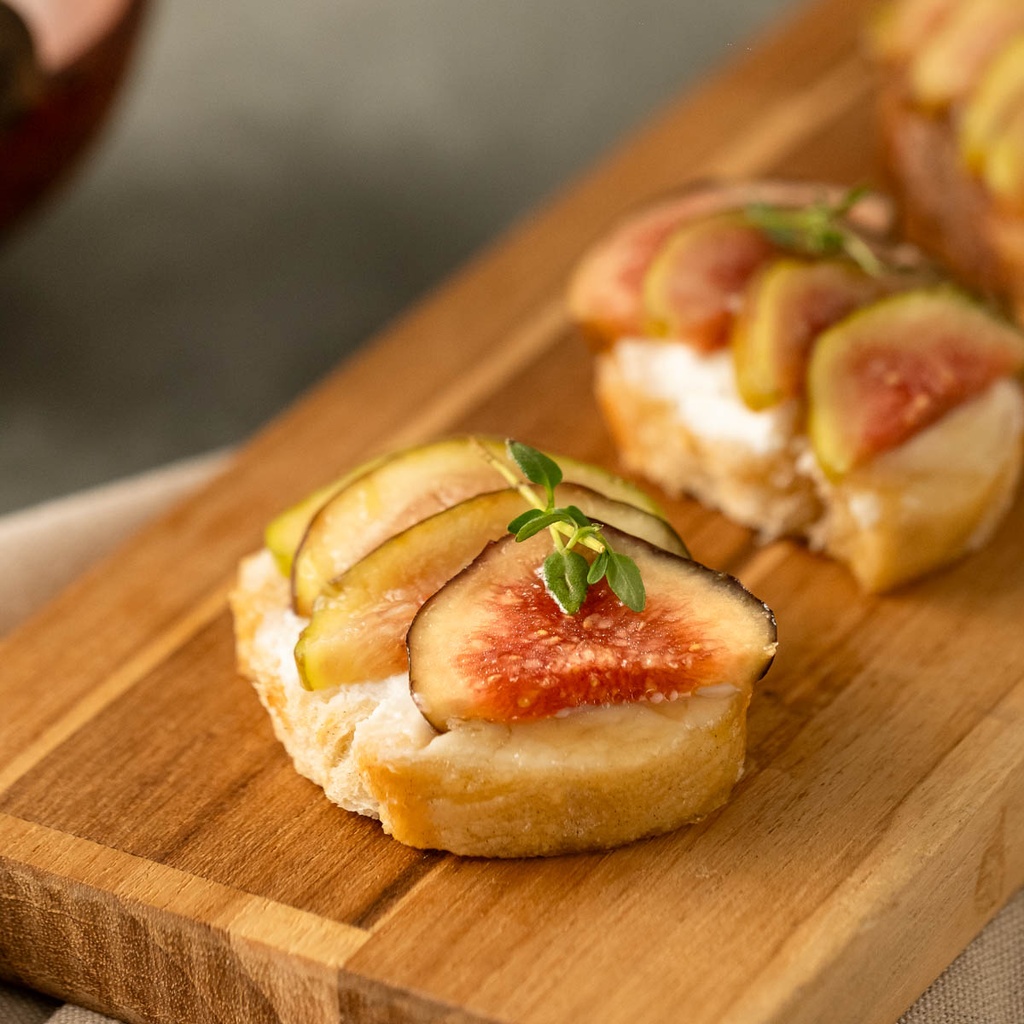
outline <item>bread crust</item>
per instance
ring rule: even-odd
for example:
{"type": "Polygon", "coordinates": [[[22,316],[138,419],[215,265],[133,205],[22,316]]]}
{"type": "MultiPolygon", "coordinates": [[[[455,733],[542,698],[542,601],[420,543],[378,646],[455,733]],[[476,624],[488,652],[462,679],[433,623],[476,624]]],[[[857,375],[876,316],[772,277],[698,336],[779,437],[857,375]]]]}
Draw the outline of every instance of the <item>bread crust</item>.
{"type": "Polygon", "coordinates": [[[1000,206],[961,160],[956,143],[953,110],[933,112],[921,109],[912,101],[903,66],[888,66],[880,69],[877,107],[884,168],[892,191],[898,200],[903,233],[943,263],[960,280],[986,296],[1008,306],[1018,321],[1024,324],[1024,216],[1000,206]]]}
{"type": "MultiPolygon", "coordinates": [[[[719,509],[734,520],[756,530],[764,541],[802,531],[805,524],[821,517],[821,503],[813,481],[796,470],[807,441],[795,432],[782,446],[759,451],[730,439],[703,432],[681,418],[671,400],[653,394],[632,374],[620,344],[595,356],[595,396],[623,463],[629,470],[656,483],[671,496],[691,495],[706,504],[719,509]]],[[[632,346],[650,347],[652,353],[673,342],[629,341],[632,346]]]]}
{"type": "Polygon", "coordinates": [[[666,345],[685,343],[630,339],[633,357],[625,359],[622,343],[596,356],[595,388],[599,403],[624,465],[674,494],[687,493],[759,532],[764,540],[789,534],[808,540],[812,547],[845,563],[866,591],[885,591],[951,562],[987,542],[1013,499],[1021,473],[1024,399],[1017,381],[1002,379],[894,451],[882,454],[836,483],[826,480],[797,425],[789,444],[763,452],[733,440],[713,437],[680,417],[671,401],[653,395],[639,382],[630,364],[639,345],[647,348],[653,363],[666,345]]]}
{"type": "Polygon", "coordinates": [[[231,597],[239,671],[250,680],[271,718],[275,733],[300,772],[322,787],[332,802],[380,820],[384,830],[407,845],[486,857],[523,857],[607,848],[672,830],[704,816],[723,804],[743,770],[750,685],[723,688],[670,702],[584,709],[564,717],[507,726],[476,722],[437,734],[415,709],[405,677],[315,691],[303,690],[289,653],[305,620],[290,612],[288,586],[266,550],[244,559],[231,597]]]}

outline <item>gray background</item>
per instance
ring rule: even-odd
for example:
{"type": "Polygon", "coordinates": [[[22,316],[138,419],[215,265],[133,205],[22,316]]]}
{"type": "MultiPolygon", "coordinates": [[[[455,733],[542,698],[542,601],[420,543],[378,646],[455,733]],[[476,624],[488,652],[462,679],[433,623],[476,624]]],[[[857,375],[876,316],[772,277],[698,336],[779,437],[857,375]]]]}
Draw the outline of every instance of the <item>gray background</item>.
{"type": "Polygon", "coordinates": [[[73,183],[0,250],[0,512],[242,440],[393,316],[524,212],[580,171],[700,73],[727,58],[788,0],[633,0],[617,3],[582,0],[156,0],[126,92],[101,142],[73,183]]]}

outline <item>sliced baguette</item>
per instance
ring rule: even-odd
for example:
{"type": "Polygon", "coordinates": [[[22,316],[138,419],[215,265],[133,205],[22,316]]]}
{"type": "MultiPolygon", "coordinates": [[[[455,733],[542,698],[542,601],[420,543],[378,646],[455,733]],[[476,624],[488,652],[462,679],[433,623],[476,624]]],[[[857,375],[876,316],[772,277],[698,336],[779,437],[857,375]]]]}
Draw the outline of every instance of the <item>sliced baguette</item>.
{"type": "Polygon", "coordinates": [[[509,725],[480,722],[457,725],[444,734],[433,731],[412,702],[406,676],[309,692],[302,688],[291,652],[305,621],[290,610],[288,585],[268,550],[244,559],[232,597],[239,671],[251,681],[272,720],[274,731],[299,772],[323,788],[328,798],[346,809],[380,819],[385,831],[407,845],[489,857],[524,857],[605,848],[672,830],[706,815],[723,803],[743,770],[750,684],[718,687],[672,701],[578,710],[562,717],[509,725]]]}
{"type": "Polygon", "coordinates": [[[732,389],[716,395],[713,417],[700,419],[700,403],[686,404],[687,379],[665,373],[667,348],[677,346],[681,365],[709,357],[696,356],[684,344],[631,338],[596,356],[595,387],[600,406],[624,465],[674,494],[688,493],[769,539],[785,535],[804,537],[816,549],[845,563],[866,591],[885,591],[976,550],[989,539],[1015,495],[1021,471],[1024,430],[1024,398],[1017,381],[1004,378],[894,451],[878,456],[837,483],[828,481],[817,466],[795,410],[752,412],[732,389]],[[753,438],[723,432],[723,424],[759,420],[766,425],[753,438]]]}

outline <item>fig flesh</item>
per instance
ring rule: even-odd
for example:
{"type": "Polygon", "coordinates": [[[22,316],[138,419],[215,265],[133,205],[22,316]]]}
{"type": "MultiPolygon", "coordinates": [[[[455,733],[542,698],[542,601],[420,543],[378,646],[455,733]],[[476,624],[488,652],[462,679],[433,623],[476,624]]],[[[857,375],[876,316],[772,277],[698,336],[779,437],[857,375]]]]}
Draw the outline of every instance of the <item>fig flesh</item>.
{"type": "Polygon", "coordinates": [[[961,0],[890,0],[887,4],[879,8],[869,23],[869,37],[872,48],[884,61],[901,62],[907,59],[940,29],[956,8],[961,0]]]}
{"type": "Polygon", "coordinates": [[[761,410],[804,394],[807,363],[812,346],[818,335],[857,308],[893,289],[896,285],[894,278],[870,275],[849,261],[825,260],[810,262],[787,257],[774,260],[757,273],[748,290],[744,306],[737,317],[730,339],[739,392],[747,406],[755,410],[761,410]]]}
{"type": "Polygon", "coordinates": [[[808,374],[808,432],[818,460],[828,477],[836,479],[881,453],[894,449],[959,405],[984,391],[994,380],[1017,373],[1024,363],[1024,336],[1017,329],[953,288],[943,287],[912,291],[878,301],[820,335],[811,357],[808,374]]]}
{"type": "Polygon", "coordinates": [[[333,495],[380,464],[387,456],[379,456],[368,460],[332,482],[317,489],[276,516],[267,526],[264,533],[264,543],[273,556],[282,575],[290,576],[295,553],[313,517],[333,495]]]}
{"type": "MultiPolygon", "coordinates": [[[[474,495],[506,487],[508,482],[485,457],[481,448],[514,471],[503,442],[493,438],[461,436],[411,448],[390,455],[337,491],[314,515],[297,550],[291,572],[293,607],[299,615],[310,616],[316,598],[327,584],[386,539],[434,513],[474,495]]],[[[613,497],[656,511],[653,502],[636,486],[600,468],[563,456],[556,456],[566,481],[582,483],[613,497]]]]}
{"type": "MultiPolygon", "coordinates": [[[[508,522],[526,508],[523,497],[514,488],[475,496],[424,519],[381,544],[330,584],[315,603],[311,621],[300,637],[294,653],[303,684],[309,689],[380,679],[407,670],[406,634],[418,610],[429,597],[467,566],[488,543],[506,535],[508,522]]],[[[667,521],[628,504],[615,501],[581,485],[563,484],[556,488],[556,502],[561,506],[576,505],[595,522],[606,523],[638,535],[683,557],[687,548],[667,521]]]]}
{"type": "Polygon", "coordinates": [[[933,34],[917,49],[909,69],[911,90],[916,101],[926,108],[943,109],[962,100],[969,95],[984,74],[984,70],[1009,37],[1024,29],[1024,7],[1019,0],[972,0],[957,6],[933,34]]]}
{"type": "Polygon", "coordinates": [[[537,570],[550,548],[550,540],[539,535],[518,544],[511,535],[488,546],[473,563],[441,588],[418,612],[407,637],[412,695],[425,719],[442,733],[461,720],[509,723],[549,718],[588,706],[671,701],[707,687],[745,687],[763,675],[773,659],[777,640],[773,614],[734,579],[609,527],[604,531],[615,550],[636,560],[648,592],[645,611],[634,614],[619,602],[604,580],[591,587],[579,613],[567,616],[547,590],[537,570]]]}
{"type": "MultiPolygon", "coordinates": [[[[606,348],[623,336],[640,336],[647,327],[643,291],[644,279],[657,255],[674,232],[688,224],[729,211],[739,211],[752,203],[791,208],[818,202],[838,203],[844,190],[795,181],[767,180],[752,182],[706,182],[627,215],[583,256],[570,281],[568,300],[570,315],[597,349],[606,348]]],[[[890,230],[894,217],[892,206],[884,197],[874,194],[864,197],[850,213],[850,221],[867,234],[882,236],[890,230]]]]}
{"type": "Polygon", "coordinates": [[[1015,113],[1005,129],[993,143],[982,172],[983,180],[998,205],[1016,216],[1024,215],[1024,104],[1015,113]]]}
{"type": "Polygon", "coordinates": [[[741,306],[748,283],[757,270],[780,251],[760,228],[747,222],[741,214],[724,214],[687,225],[674,233],[666,242],[652,262],[643,282],[643,296],[646,334],[682,340],[701,351],[713,351],[727,344],[734,317],[741,306]]]}

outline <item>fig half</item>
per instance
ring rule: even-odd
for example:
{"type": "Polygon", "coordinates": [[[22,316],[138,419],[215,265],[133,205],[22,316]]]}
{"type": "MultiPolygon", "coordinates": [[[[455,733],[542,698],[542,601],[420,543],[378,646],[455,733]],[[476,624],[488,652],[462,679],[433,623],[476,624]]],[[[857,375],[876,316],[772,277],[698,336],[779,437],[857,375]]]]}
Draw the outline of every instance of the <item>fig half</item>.
{"type": "MultiPolygon", "coordinates": [[[[327,587],[316,602],[311,620],[299,639],[294,653],[303,683],[309,690],[387,677],[407,670],[406,634],[417,612],[424,602],[477,556],[487,543],[501,538],[507,531],[507,523],[526,508],[524,499],[514,488],[475,496],[419,522],[385,542],[355,564],[327,587]]],[[[559,506],[576,505],[594,521],[619,527],[681,556],[686,556],[685,545],[667,521],[626,503],[615,501],[581,485],[561,484],[555,491],[559,506]]]]}
{"type": "Polygon", "coordinates": [[[591,587],[579,613],[566,615],[546,588],[538,570],[552,543],[541,534],[521,543],[509,536],[492,544],[423,605],[414,620],[407,637],[412,695],[423,715],[438,731],[447,731],[455,722],[472,720],[505,723],[545,719],[588,706],[671,701],[706,687],[746,686],[763,675],[773,659],[777,643],[775,620],[770,610],[733,578],[606,526],[604,533],[616,551],[635,559],[648,592],[644,612],[634,613],[619,602],[604,580],[591,587]]]}
{"type": "Polygon", "coordinates": [[[811,357],[808,374],[808,432],[819,463],[829,477],[836,479],[879,454],[894,449],[959,405],[985,390],[994,380],[1017,373],[1024,364],[1024,334],[951,286],[911,291],[879,301],[854,314],[820,336],[811,357]]]}

